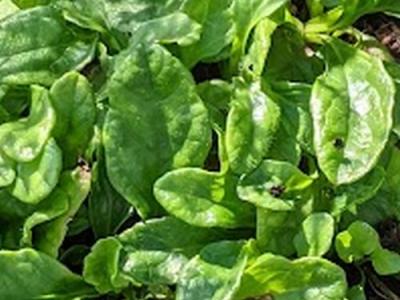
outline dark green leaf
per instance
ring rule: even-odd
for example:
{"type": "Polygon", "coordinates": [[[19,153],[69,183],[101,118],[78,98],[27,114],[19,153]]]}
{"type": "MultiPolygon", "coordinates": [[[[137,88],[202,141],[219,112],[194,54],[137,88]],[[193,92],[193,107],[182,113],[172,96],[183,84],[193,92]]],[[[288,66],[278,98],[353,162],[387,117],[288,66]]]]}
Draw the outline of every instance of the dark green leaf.
{"type": "Polygon", "coordinates": [[[0,251],[0,280],[1,284],[0,293],[0,298],[5,299],[19,299],[23,300],[34,299],[73,299],[93,295],[94,291],[78,276],[72,273],[58,262],[44,254],[31,249],[25,249],[17,251],[0,251]]]}
{"type": "Polygon", "coordinates": [[[60,13],[56,10],[49,6],[43,6],[19,12],[10,17],[0,21],[0,39],[3,45],[0,49],[0,83],[17,84],[38,84],[49,85],[61,75],[70,70],[81,68],[90,61],[94,51],[94,45],[93,41],[86,41],[80,40],[76,34],[69,28],[66,25],[60,13]]]}

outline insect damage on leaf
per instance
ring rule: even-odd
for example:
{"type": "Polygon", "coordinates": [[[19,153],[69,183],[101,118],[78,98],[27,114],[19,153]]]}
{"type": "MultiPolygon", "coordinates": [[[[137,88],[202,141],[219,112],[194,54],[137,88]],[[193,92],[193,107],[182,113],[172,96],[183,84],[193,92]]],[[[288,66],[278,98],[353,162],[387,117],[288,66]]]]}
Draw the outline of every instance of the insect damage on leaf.
{"type": "Polygon", "coordinates": [[[274,186],[269,189],[269,192],[273,197],[280,198],[285,191],[286,188],[284,186],[280,185],[276,186],[274,186]]]}

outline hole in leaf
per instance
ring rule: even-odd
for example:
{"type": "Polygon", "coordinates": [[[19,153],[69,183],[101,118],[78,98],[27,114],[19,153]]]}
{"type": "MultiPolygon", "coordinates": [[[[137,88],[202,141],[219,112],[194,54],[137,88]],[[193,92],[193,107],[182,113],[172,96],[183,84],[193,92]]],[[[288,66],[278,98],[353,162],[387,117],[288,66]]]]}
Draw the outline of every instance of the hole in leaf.
{"type": "Polygon", "coordinates": [[[277,186],[273,186],[272,188],[270,188],[269,192],[272,196],[276,198],[280,198],[285,191],[285,187],[281,185],[277,186]]]}
{"type": "Polygon", "coordinates": [[[352,34],[348,33],[344,33],[338,37],[340,38],[340,39],[348,43],[353,45],[357,43],[357,38],[352,34]]]}
{"type": "Polygon", "coordinates": [[[343,139],[341,138],[336,138],[333,142],[334,147],[337,149],[343,149],[345,145],[345,143],[343,139]]]}

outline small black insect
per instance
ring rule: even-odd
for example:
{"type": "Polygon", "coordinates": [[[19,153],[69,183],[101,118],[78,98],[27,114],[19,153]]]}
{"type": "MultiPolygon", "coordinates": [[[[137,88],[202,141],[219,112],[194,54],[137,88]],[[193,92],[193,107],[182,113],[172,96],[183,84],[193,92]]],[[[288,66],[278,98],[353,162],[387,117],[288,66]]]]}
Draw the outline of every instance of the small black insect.
{"type": "Polygon", "coordinates": [[[340,149],[344,148],[345,144],[343,139],[339,138],[336,138],[333,143],[333,144],[336,149],[340,149]]]}
{"type": "Polygon", "coordinates": [[[280,198],[285,191],[285,187],[280,185],[278,186],[274,186],[270,188],[269,192],[272,196],[276,198],[280,198]]]}

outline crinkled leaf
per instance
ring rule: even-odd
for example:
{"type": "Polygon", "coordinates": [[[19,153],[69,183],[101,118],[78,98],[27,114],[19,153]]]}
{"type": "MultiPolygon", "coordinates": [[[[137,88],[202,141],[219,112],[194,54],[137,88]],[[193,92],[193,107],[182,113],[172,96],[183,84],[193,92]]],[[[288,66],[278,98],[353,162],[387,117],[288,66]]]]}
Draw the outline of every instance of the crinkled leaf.
{"type": "Polygon", "coordinates": [[[311,86],[307,84],[297,83],[282,82],[273,85],[274,97],[278,102],[281,112],[281,116],[278,131],[269,151],[268,156],[273,159],[286,161],[298,166],[303,151],[310,153],[314,153],[313,146],[313,127],[311,114],[309,105],[311,92],[311,86]]]}
{"type": "Polygon", "coordinates": [[[129,37],[132,36],[131,43],[151,42],[170,43],[177,43],[183,46],[189,45],[196,41],[200,38],[201,27],[198,23],[183,12],[181,8],[183,0],[144,1],[140,0],[116,1],[104,0],[94,1],[83,0],[73,2],[65,1],[61,1],[61,6],[67,19],[83,27],[92,29],[102,33],[107,43],[113,48],[120,49],[126,45],[129,37]]]}
{"type": "Polygon", "coordinates": [[[118,290],[127,280],[131,282],[151,285],[176,283],[183,268],[190,258],[198,253],[206,244],[217,241],[223,238],[235,238],[239,235],[223,230],[197,228],[170,217],[150,220],[145,223],[138,223],[115,238],[109,238],[98,242],[86,260],[84,275],[86,279],[97,287],[99,291],[105,292],[112,290],[118,290]],[[104,250],[110,246],[113,250],[104,250]],[[99,270],[106,268],[106,271],[99,272],[99,270]]]}
{"type": "Polygon", "coordinates": [[[14,169],[14,165],[13,161],[4,154],[3,155],[0,151],[0,188],[7,186],[12,184],[16,176],[16,173],[14,169]]]}
{"type": "Polygon", "coordinates": [[[63,152],[63,158],[66,167],[73,166],[84,153],[93,134],[93,129],[95,121],[96,113],[93,93],[90,85],[86,78],[78,73],[71,72],[66,74],[54,83],[50,91],[50,96],[51,102],[56,114],[57,121],[53,130],[53,135],[63,152]]]}
{"type": "Polygon", "coordinates": [[[157,19],[149,21],[138,27],[138,29],[134,32],[131,43],[141,43],[145,42],[152,43],[156,42],[164,44],[169,44],[176,43],[182,46],[188,46],[200,39],[201,26],[190,18],[185,14],[181,12],[176,12],[157,19]],[[171,24],[175,24],[172,27],[171,24]]]}
{"type": "Polygon", "coordinates": [[[246,255],[243,251],[243,243],[239,242],[225,241],[213,244],[207,246],[185,266],[179,279],[178,283],[176,300],[190,300],[205,299],[216,300],[233,299],[236,292],[239,288],[242,275],[246,266],[247,259],[246,255]]]}
{"type": "Polygon", "coordinates": [[[226,148],[231,168],[236,173],[241,174],[251,171],[257,167],[267,153],[276,132],[278,128],[280,115],[279,106],[268,96],[262,91],[260,82],[248,84],[239,79],[235,80],[235,89],[227,121],[226,136],[226,148]]]}
{"type": "Polygon", "coordinates": [[[68,199],[66,198],[64,192],[62,191],[63,179],[56,188],[48,198],[43,201],[36,207],[30,209],[34,209],[34,212],[25,219],[23,223],[23,234],[21,240],[21,244],[27,247],[32,247],[34,242],[33,236],[35,235],[34,231],[35,227],[43,223],[48,222],[54,219],[67,212],[69,207],[68,199]]]}
{"type": "Polygon", "coordinates": [[[319,165],[322,170],[331,182],[338,185],[351,183],[361,178],[373,168],[386,144],[392,125],[392,114],[395,90],[393,81],[384,68],[381,61],[334,38],[326,46],[325,57],[328,69],[324,75],[318,78],[313,87],[311,103],[314,127],[314,143],[319,165]]]}
{"type": "Polygon", "coordinates": [[[182,10],[191,18],[201,24],[202,28],[199,41],[188,47],[182,48],[181,55],[183,62],[190,67],[194,65],[201,60],[216,56],[227,46],[232,42],[233,36],[233,21],[232,6],[233,0],[222,0],[218,1],[210,0],[199,1],[195,0],[186,0],[183,5],[182,10]]]}
{"type": "Polygon", "coordinates": [[[136,0],[116,0],[112,1],[108,0],[101,0],[104,2],[108,20],[111,26],[121,31],[130,32],[134,33],[141,26],[145,26],[149,22],[153,22],[160,18],[164,17],[179,10],[184,0],[164,0],[158,1],[136,0]]]}
{"type": "Polygon", "coordinates": [[[60,247],[67,233],[68,228],[68,224],[75,215],[86,198],[90,190],[91,176],[85,169],[78,167],[75,170],[63,173],[60,182],[59,190],[63,193],[64,201],[68,201],[68,210],[58,217],[48,222],[42,224],[35,229],[35,235],[34,244],[36,248],[52,256],[57,256],[60,247]]]}
{"type": "Polygon", "coordinates": [[[11,188],[11,192],[13,196],[26,203],[34,204],[38,203],[47,197],[56,186],[59,178],[62,167],[62,153],[52,137],[45,146],[42,153],[34,160],[30,162],[18,163],[16,167],[16,175],[15,182],[11,188]]]}
{"type": "Polygon", "coordinates": [[[188,71],[183,67],[181,63],[160,46],[152,46],[147,48],[139,47],[122,58],[109,83],[110,109],[106,117],[103,136],[106,156],[108,174],[111,182],[118,192],[137,208],[140,214],[144,217],[154,213],[158,208],[152,196],[152,186],[154,181],[165,172],[171,169],[187,166],[201,165],[207,154],[210,140],[210,127],[206,109],[196,92],[193,81],[188,71]]]}
{"type": "Polygon", "coordinates": [[[28,162],[34,160],[42,151],[49,138],[55,123],[55,113],[48,97],[48,92],[43,88],[36,86],[32,87],[32,103],[29,117],[25,119],[21,119],[15,122],[5,123],[0,126],[0,147],[4,152],[8,156],[12,159],[19,162],[28,162]]]}
{"type": "Polygon", "coordinates": [[[67,27],[60,13],[55,9],[50,6],[44,6],[22,11],[10,17],[0,21],[0,39],[3,45],[0,49],[0,82],[12,84],[38,84],[49,85],[61,75],[69,70],[82,68],[93,57],[94,45],[93,41],[88,41],[80,40],[77,36],[71,29],[67,27]]]}
{"type": "Polygon", "coordinates": [[[98,241],[93,247],[90,254],[85,258],[84,265],[83,276],[86,282],[87,282],[94,286],[99,293],[106,293],[112,291],[118,291],[127,286],[129,282],[119,275],[119,259],[122,246],[117,239],[110,237],[109,238],[98,241]]]}

